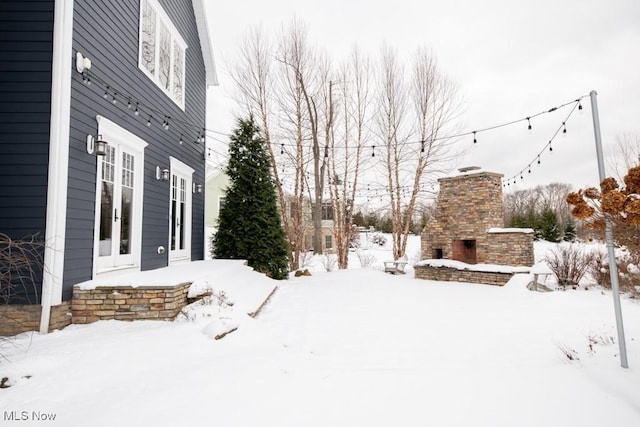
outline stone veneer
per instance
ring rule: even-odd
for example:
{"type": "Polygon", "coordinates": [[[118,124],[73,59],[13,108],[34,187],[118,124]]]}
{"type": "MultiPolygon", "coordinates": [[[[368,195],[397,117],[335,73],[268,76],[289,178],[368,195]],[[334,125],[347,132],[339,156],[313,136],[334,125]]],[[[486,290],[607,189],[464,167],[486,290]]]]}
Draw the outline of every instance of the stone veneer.
{"type": "Polygon", "coordinates": [[[79,286],[74,286],[72,307],[73,323],[78,324],[91,323],[100,320],[107,320],[111,319],[128,321],[137,320],[172,320],[187,303],[187,296],[191,281],[173,286],[134,287],[128,286],[97,286],[92,289],[84,289],[79,286]]]}
{"type": "Polygon", "coordinates": [[[504,212],[502,188],[502,174],[484,171],[476,172],[471,171],[462,175],[439,179],[440,188],[434,213],[428,222],[421,236],[421,259],[431,259],[435,258],[454,259],[469,262],[454,255],[454,240],[465,241],[475,241],[475,263],[530,266],[534,264],[533,249],[533,229],[504,229],[504,212]]]}
{"type": "Polygon", "coordinates": [[[534,236],[534,229],[490,229],[488,233],[487,246],[487,258],[486,263],[491,264],[522,266],[531,266],[535,263],[533,246],[534,236]]]}
{"type": "Polygon", "coordinates": [[[455,282],[478,283],[501,286],[505,285],[512,277],[514,273],[466,270],[462,270],[454,268],[442,266],[438,267],[426,265],[414,266],[415,277],[420,279],[431,280],[455,282]]]}
{"type": "Polygon", "coordinates": [[[427,259],[436,258],[435,249],[441,249],[443,259],[453,259],[453,240],[475,240],[477,263],[488,263],[488,254],[487,231],[492,228],[504,227],[504,212],[502,190],[502,174],[487,172],[476,172],[453,177],[443,178],[439,180],[440,187],[434,214],[429,220],[421,237],[421,259],[427,259]]]}
{"type": "MultiPolygon", "coordinates": [[[[0,336],[11,336],[30,331],[39,331],[42,309],[41,304],[34,304],[32,305],[0,305],[0,317],[2,320],[0,323],[0,336]]],[[[67,301],[51,307],[51,311],[49,327],[49,332],[57,329],[61,329],[71,324],[71,302],[67,301]]]]}

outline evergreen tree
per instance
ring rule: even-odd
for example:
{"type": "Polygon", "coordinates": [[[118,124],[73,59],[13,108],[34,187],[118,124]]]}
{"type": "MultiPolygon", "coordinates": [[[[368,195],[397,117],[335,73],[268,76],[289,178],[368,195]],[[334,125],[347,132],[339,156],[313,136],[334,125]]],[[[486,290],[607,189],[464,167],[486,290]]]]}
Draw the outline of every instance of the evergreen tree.
{"type": "Polygon", "coordinates": [[[547,209],[541,213],[538,223],[538,227],[540,238],[546,240],[550,242],[559,242],[560,240],[561,234],[559,229],[558,218],[556,214],[553,210],[547,209]]]}
{"type": "Polygon", "coordinates": [[[564,230],[563,240],[569,242],[573,242],[576,240],[577,234],[577,229],[575,223],[570,217],[565,225],[564,230]]]}
{"type": "Polygon", "coordinates": [[[231,182],[225,193],[225,203],[220,212],[218,220],[218,231],[212,240],[212,250],[214,258],[233,259],[246,259],[249,266],[277,280],[288,279],[288,249],[284,231],[281,225],[277,204],[277,197],[271,174],[271,164],[265,146],[265,140],[258,135],[258,129],[252,117],[248,119],[239,119],[237,126],[230,138],[229,151],[229,161],[225,171],[231,182]]]}

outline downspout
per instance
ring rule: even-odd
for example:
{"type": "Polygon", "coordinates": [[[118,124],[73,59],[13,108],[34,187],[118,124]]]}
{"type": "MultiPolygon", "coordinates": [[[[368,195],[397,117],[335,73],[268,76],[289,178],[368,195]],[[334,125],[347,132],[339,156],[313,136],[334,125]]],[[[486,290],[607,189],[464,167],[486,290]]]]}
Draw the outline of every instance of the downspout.
{"type": "Polygon", "coordinates": [[[52,306],[62,303],[62,283],[64,267],[68,176],[72,63],[73,19],[74,0],[55,0],[53,35],[52,79],[49,153],[45,245],[42,289],[40,331],[43,335],[48,333],[52,306]]]}

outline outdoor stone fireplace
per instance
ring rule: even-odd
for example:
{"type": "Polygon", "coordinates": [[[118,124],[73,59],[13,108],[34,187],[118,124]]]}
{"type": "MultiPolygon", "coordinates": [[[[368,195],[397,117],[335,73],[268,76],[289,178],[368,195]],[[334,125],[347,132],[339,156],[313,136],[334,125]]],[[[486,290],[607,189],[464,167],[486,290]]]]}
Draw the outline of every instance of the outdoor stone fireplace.
{"type": "MultiPolygon", "coordinates": [[[[416,277],[435,280],[478,281],[478,272],[497,273],[488,266],[493,265],[501,266],[528,267],[534,265],[533,240],[533,229],[504,228],[504,212],[502,188],[502,174],[484,171],[472,167],[460,169],[461,175],[439,179],[440,188],[434,213],[423,231],[421,238],[421,261],[415,266],[416,277]],[[456,265],[458,270],[474,272],[472,279],[466,280],[463,274],[444,273],[444,268],[453,268],[442,261],[429,263],[429,260],[444,260],[459,261],[456,265]],[[435,274],[434,270],[441,270],[442,274],[435,274]]],[[[507,275],[499,280],[493,277],[480,283],[504,284],[511,276],[510,270],[503,268],[493,268],[507,275]]],[[[524,271],[518,267],[518,272],[524,271]]]]}

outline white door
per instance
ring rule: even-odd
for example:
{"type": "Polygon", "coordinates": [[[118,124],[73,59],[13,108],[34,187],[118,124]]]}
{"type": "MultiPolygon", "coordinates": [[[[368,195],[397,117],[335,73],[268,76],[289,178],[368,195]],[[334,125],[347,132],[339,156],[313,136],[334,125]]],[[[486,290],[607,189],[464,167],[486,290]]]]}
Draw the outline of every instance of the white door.
{"type": "Polygon", "coordinates": [[[96,244],[94,250],[94,274],[117,269],[139,267],[141,246],[142,200],[143,176],[143,151],[145,143],[116,124],[98,116],[99,130],[107,144],[106,155],[98,158],[98,170],[96,200],[96,244]]]}
{"type": "Polygon", "coordinates": [[[170,261],[186,260],[190,260],[191,256],[191,223],[192,177],[193,169],[174,158],[171,158],[171,171],[170,216],[169,257],[170,261]]]}
{"type": "Polygon", "coordinates": [[[134,205],[134,198],[138,190],[135,185],[135,176],[138,166],[134,155],[117,146],[107,146],[107,153],[102,160],[100,183],[100,195],[98,264],[99,268],[134,266],[132,232],[133,216],[137,214],[134,205]]]}

